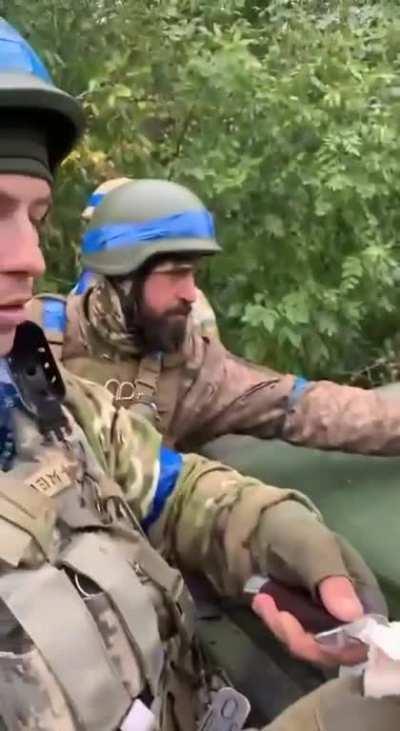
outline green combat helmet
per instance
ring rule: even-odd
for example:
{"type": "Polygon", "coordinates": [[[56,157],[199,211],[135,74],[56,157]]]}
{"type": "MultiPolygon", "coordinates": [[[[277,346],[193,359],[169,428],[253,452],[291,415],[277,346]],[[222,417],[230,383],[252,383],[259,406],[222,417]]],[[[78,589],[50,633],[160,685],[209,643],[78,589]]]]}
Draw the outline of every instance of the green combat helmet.
{"type": "MultiPolygon", "coordinates": [[[[129,178],[124,177],[122,178],[116,178],[108,180],[99,185],[89,197],[83,210],[81,216],[81,220],[87,223],[90,221],[97,206],[103,201],[105,196],[111,191],[130,181],[129,178]]],[[[81,273],[70,294],[79,295],[83,295],[94,283],[96,278],[94,273],[88,270],[81,271],[81,273]]]]}
{"type": "Polygon", "coordinates": [[[108,193],[126,183],[131,182],[129,178],[122,177],[120,178],[113,178],[100,184],[90,196],[87,201],[84,210],[82,211],[81,218],[84,221],[89,222],[93,215],[95,209],[102,201],[108,193]]]}
{"type": "Polygon", "coordinates": [[[95,210],[82,242],[82,262],[84,267],[98,274],[109,275],[125,275],[136,271],[154,255],[169,254],[209,255],[218,252],[220,248],[215,239],[213,218],[198,197],[186,188],[170,181],[148,179],[129,182],[108,193],[95,210]]]}
{"type": "MultiPolygon", "coordinates": [[[[8,111],[25,110],[28,120],[33,114],[40,117],[41,125],[46,131],[48,142],[49,166],[52,173],[73,148],[83,129],[84,119],[82,109],[75,99],[53,85],[51,77],[41,60],[31,47],[8,22],[0,17],[0,115],[4,118],[8,111]]],[[[10,172],[18,173],[18,162],[10,152],[9,160],[10,172]]],[[[4,171],[4,161],[7,157],[6,150],[2,150],[3,166],[4,171]]]]}

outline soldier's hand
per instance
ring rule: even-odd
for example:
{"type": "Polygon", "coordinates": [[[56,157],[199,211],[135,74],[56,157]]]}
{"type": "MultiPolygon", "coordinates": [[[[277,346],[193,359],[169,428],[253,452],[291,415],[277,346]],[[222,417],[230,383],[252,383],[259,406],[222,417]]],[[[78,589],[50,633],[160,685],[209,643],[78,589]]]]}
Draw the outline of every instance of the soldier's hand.
{"type": "MultiPolygon", "coordinates": [[[[365,610],[386,614],[386,604],[375,578],[359,554],[343,539],[331,531],[302,505],[291,502],[276,505],[265,513],[252,544],[252,550],[262,573],[293,587],[302,587],[310,591],[310,602],[318,596],[327,611],[341,623],[354,621],[362,616],[365,610]]],[[[296,617],[288,611],[279,611],[273,599],[265,594],[258,594],[253,601],[253,609],[277,638],[284,642],[292,653],[305,660],[324,665],[356,664],[365,658],[365,650],[362,645],[353,645],[339,652],[330,650],[320,645],[311,633],[305,631],[296,617]]]]}
{"type": "MultiPolygon", "coordinates": [[[[366,649],[361,643],[352,645],[339,651],[327,649],[316,641],[314,635],[305,631],[296,617],[288,612],[278,610],[272,597],[260,593],[253,599],[252,608],[277,638],[286,645],[289,651],[300,659],[326,666],[349,665],[360,663],[366,659],[366,649]]],[[[319,591],[323,605],[332,615],[338,619],[338,623],[354,621],[363,615],[363,608],[351,582],[343,576],[335,576],[324,579],[319,586],[319,591]]]]}

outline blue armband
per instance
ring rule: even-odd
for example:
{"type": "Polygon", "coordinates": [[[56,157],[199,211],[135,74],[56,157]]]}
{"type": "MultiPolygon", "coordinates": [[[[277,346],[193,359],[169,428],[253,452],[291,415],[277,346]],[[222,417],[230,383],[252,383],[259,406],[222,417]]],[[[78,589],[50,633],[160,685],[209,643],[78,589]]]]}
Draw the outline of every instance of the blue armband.
{"type": "Polygon", "coordinates": [[[152,505],[149,513],[142,522],[143,529],[147,531],[151,526],[159,518],[167,500],[175,488],[177,480],[181,472],[183,464],[183,459],[181,454],[165,447],[161,447],[159,459],[160,465],[160,473],[158,482],[152,505]]]}
{"type": "Polygon", "coordinates": [[[294,406],[310,385],[310,381],[302,377],[295,377],[295,378],[291,392],[289,396],[289,408],[292,408],[294,406]]]}
{"type": "Polygon", "coordinates": [[[55,331],[60,334],[64,334],[67,325],[66,306],[66,302],[50,296],[48,297],[42,298],[43,305],[42,324],[43,329],[48,331],[50,330],[55,331]]]}

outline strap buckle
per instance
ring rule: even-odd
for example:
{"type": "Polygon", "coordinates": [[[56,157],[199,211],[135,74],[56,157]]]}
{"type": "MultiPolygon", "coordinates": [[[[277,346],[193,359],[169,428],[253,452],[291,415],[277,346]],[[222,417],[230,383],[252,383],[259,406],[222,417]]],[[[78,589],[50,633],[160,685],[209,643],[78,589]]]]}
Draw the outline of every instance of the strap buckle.
{"type": "Polygon", "coordinates": [[[242,729],[250,711],[250,704],[247,698],[242,694],[230,687],[223,687],[215,693],[210,707],[199,724],[198,731],[239,731],[242,729]]]}

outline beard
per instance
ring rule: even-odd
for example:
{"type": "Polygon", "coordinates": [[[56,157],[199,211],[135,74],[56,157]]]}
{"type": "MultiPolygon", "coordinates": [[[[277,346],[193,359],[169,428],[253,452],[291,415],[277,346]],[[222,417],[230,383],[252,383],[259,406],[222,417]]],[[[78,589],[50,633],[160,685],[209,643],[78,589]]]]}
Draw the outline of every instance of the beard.
{"type": "Polygon", "coordinates": [[[165,353],[173,353],[179,351],[183,344],[185,339],[188,318],[192,306],[183,304],[179,307],[167,311],[161,315],[157,314],[149,307],[141,301],[137,305],[135,329],[139,335],[145,353],[151,353],[157,351],[161,351],[165,353]]]}
{"type": "Polygon", "coordinates": [[[118,294],[125,321],[127,333],[131,335],[133,341],[138,343],[143,353],[148,354],[160,351],[166,353],[175,353],[181,348],[185,340],[188,318],[192,308],[190,304],[182,302],[179,306],[166,311],[161,315],[157,313],[143,301],[142,287],[143,278],[114,277],[111,281],[118,294]]]}

